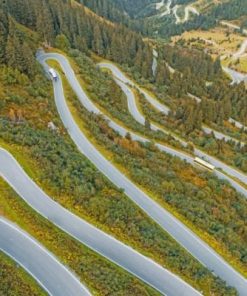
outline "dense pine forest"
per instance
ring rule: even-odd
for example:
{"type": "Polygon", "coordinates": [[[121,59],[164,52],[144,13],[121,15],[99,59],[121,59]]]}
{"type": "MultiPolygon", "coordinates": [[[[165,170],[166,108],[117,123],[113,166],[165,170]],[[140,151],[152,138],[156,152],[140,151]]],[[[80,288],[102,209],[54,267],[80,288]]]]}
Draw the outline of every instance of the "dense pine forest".
{"type": "MultiPolygon", "coordinates": [[[[46,43],[50,45],[59,45],[65,48],[73,47],[85,52],[92,50],[99,55],[128,66],[145,78],[153,81],[153,76],[151,67],[153,58],[151,46],[143,41],[139,34],[132,32],[120,25],[112,25],[104,21],[95,15],[87,13],[83,7],[78,8],[76,2],[48,1],[37,2],[30,0],[11,0],[2,5],[1,16],[1,23],[2,27],[0,61],[14,66],[19,70],[30,75],[34,72],[35,62],[34,54],[37,44],[46,43]],[[15,21],[38,33],[38,38],[31,48],[26,45],[28,41],[17,25],[15,21]]],[[[161,49],[160,61],[156,75],[155,82],[162,92],[164,83],[168,89],[166,94],[175,97],[180,97],[190,92],[200,97],[211,98],[202,105],[202,117],[210,121],[219,123],[231,116],[243,122],[247,119],[246,92],[243,86],[229,87],[222,74],[219,60],[213,62],[210,57],[203,53],[190,51],[184,52],[183,48],[173,48],[166,46],[161,49]],[[167,68],[167,63],[178,70],[177,74],[172,77],[167,68]],[[205,81],[215,81],[212,87],[205,87],[205,81]],[[207,110],[209,105],[212,111],[209,117],[207,110]],[[194,58],[200,62],[194,63],[194,58]]]]}
{"type": "Polygon", "coordinates": [[[152,62],[152,52],[148,45],[143,42],[141,36],[132,32],[120,25],[112,25],[102,20],[97,16],[86,12],[81,6],[79,10],[75,1],[41,1],[27,0],[23,1],[19,0],[10,0],[2,4],[1,15],[1,24],[3,28],[1,36],[1,52],[2,62],[7,62],[10,66],[14,61],[18,64],[17,68],[26,72],[30,71],[26,62],[30,64],[31,60],[34,55],[30,55],[30,49],[26,50],[26,44],[23,34],[18,33],[18,28],[15,27],[14,20],[34,31],[38,33],[39,40],[50,45],[55,45],[61,38],[65,45],[77,48],[83,51],[92,50],[97,54],[128,65],[133,66],[136,62],[141,63],[141,67],[147,72],[152,62]],[[22,55],[18,49],[20,44],[22,55]]]}
{"type": "MultiPolygon", "coordinates": [[[[247,117],[247,105],[246,107],[247,94],[244,83],[237,85],[229,86],[229,80],[227,80],[225,75],[222,71],[219,58],[214,60],[208,55],[200,51],[192,49],[186,49],[181,46],[172,47],[168,45],[161,48],[161,62],[159,65],[156,75],[155,82],[162,93],[162,86],[166,85],[168,87],[167,94],[178,98],[191,93],[201,98],[205,99],[200,106],[202,114],[202,121],[214,122],[220,125],[231,116],[237,118],[244,123],[246,123],[247,117]],[[169,71],[167,64],[177,70],[174,76],[169,71]],[[211,85],[204,82],[213,82],[211,85]]],[[[192,117],[189,113],[188,117],[192,117]]]]}
{"type": "MultiPolygon", "coordinates": [[[[156,17],[157,11],[155,7],[159,1],[148,0],[144,1],[135,1],[101,0],[80,0],[80,2],[84,4],[97,13],[109,19],[119,23],[123,23],[132,29],[141,32],[146,35],[155,36],[158,30],[158,36],[167,37],[174,35],[179,35],[184,32],[189,30],[201,28],[204,29],[208,29],[213,27],[221,20],[231,20],[246,16],[247,12],[246,4],[246,0],[238,0],[224,1],[217,3],[214,5],[210,5],[206,11],[202,11],[198,16],[194,15],[188,22],[175,25],[175,18],[171,15],[167,15],[162,18],[156,17]]],[[[193,1],[183,0],[174,0],[171,4],[171,9],[177,5],[184,5],[193,3],[193,1]]],[[[242,20],[242,21],[244,25],[244,20],[242,20]]]]}

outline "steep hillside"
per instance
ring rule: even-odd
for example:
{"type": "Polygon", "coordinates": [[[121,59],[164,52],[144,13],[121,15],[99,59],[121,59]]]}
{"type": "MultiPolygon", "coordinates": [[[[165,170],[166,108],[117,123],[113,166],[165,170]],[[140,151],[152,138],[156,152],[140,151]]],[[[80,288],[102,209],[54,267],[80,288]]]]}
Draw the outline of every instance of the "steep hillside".
{"type": "Polygon", "coordinates": [[[246,15],[246,0],[235,0],[231,1],[227,0],[222,0],[218,1],[212,0],[208,1],[202,0],[179,0],[143,1],[137,1],[99,0],[93,0],[91,1],[85,0],[82,2],[98,13],[105,17],[124,24],[147,35],[154,37],[168,37],[173,35],[180,34],[184,31],[201,28],[206,29],[215,26],[219,20],[226,19],[226,20],[239,19],[243,22],[245,19],[241,17],[246,15]]]}
{"type": "MultiPolygon", "coordinates": [[[[244,83],[232,84],[230,79],[223,71],[219,52],[212,52],[198,39],[183,35],[169,39],[171,35],[182,32],[186,29],[215,27],[217,20],[234,19],[232,24],[244,25],[246,4],[243,0],[223,1],[185,0],[164,1],[98,0],[10,0],[0,2],[0,148],[10,151],[31,179],[53,200],[81,219],[152,260],[170,272],[205,296],[237,296],[238,285],[233,285],[211,269],[202,253],[195,251],[186,238],[189,232],[193,239],[215,256],[224,259],[226,266],[240,277],[247,275],[247,231],[245,218],[247,213],[246,186],[239,176],[247,177],[247,133],[243,126],[247,124],[247,93],[244,83]],[[202,166],[195,162],[198,151],[222,166],[202,166]],[[57,73],[51,82],[42,59],[49,56],[47,63],[57,73]],[[99,63],[104,63],[117,68],[121,79],[115,76],[99,63]],[[177,224],[185,235],[185,242],[175,235],[177,224]],[[60,103],[64,100],[69,115],[65,118],[60,103]],[[73,136],[74,129],[80,135],[81,147],[73,136]],[[164,213],[174,221],[170,229],[164,213]],[[99,163],[90,157],[96,150],[99,163]],[[240,128],[231,123],[229,119],[239,121],[240,128]],[[146,200],[155,207],[146,208],[146,200]],[[160,109],[154,106],[166,107],[167,113],[160,109]],[[223,138],[216,137],[213,130],[217,131],[223,138]],[[92,112],[87,103],[95,109],[100,112],[92,112]],[[67,66],[63,68],[59,56],[67,66]],[[165,37],[163,40],[148,37],[165,37]],[[118,172],[116,179],[111,172],[118,172]],[[208,134],[206,128],[213,129],[208,134]]],[[[59,228],[66,221],[55,214],[41,216],[8,184],[0,177],[0,214],[20,226],[72,270],[93,295],[160,296],[160,292],[123,267],[111,257],[103,257],[96,247],[91,249],[59,228]]],[[[10,293],[25,296],[43,294],[15,264],[0,253],[0,287],[4,287],[4,296],[11,285],[10,293]]],[[[228,52],[240,51],[244,56],[240,43],[245,41],[239,33],[224,31],[219,42],[235,41],[228,52]]]]}
{"type": "MultiPolygon", "coordinates": [[[[63,35],[63,40],[65,46],[69,46],[83,50],[92,50],[99,55],[107,57],[122,63],[126,63],[133,66],[138,56],[142,56],[140,60],[144,68],[152,64],[152,54],[151,50],[142,40],[140,36],[119,25],[113,25],[108,22],[101,19],[97,16],[85,10],[83,6],[70,1],[51,1],[45,0],[38,2],[31,0],[10,0],[5,4],[3,9],[6,11],[18,22],[37,32],[40,42],[47,45],[55,45],[57,35],[63,35]]],[[[12,35],[6,14],[2,21],[4,28],[2,36],[1,49],[2,55],[6,61],[11,59],[6,51],[8,35],[12,35]]],[[[16,43],[20,39],[23,37],[18,35],[14,39],[16,43]]],[[[24,56],[30,56],[28,52],[24,56]]],[[[13,49],[19,47],[13,46],[13,49]]]]}

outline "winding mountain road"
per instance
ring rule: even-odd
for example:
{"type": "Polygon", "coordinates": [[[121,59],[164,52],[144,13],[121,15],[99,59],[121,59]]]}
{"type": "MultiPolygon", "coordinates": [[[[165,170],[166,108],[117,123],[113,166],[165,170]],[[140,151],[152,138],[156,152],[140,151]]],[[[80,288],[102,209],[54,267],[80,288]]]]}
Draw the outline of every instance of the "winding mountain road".
{"type": "Polygon", "coordinates": [[[158,3],[156,3],[156,10],[160,10],[161,9],[165,6],[165,10],[160,13],[159,16],[159,17],[163,17],[164,16],[169,15],[171,14],[171,10],[172,0],[167,0],[167,1],[166,5],[164,2],[165,2],[164,0],[158,3]]]}
{"type": "MultiPolygon", "coordinates": [[[[212,129],[212,128],[204,126],[202,128],[205,133],[209,134],[214,133],[215,137],[220,140],[231,141],[237,143],[235,144],[240,144],[241,147],[243,147],[246,143],[240,141],[227,135],[223,134],[222,133],[212,129]]],[[[246,177],[247,179],[247,176],[246,177]]]]}
{"type": "Polygon", "coordinates": [[[185,13],[183,20],[177,13],[178,8],[182,5],[176,5],[172,8],[171,9],[172,4],[172,0],[161,0],[163,1],[155,3],[155,9],[158,11],[162,10],[158,15],[158,17],[162,18],[163,17],[172,13],[173,13],[174,16],[176,20],[176,24],[187,22],[189,19],[190,14],[194,14],[199,15],[199,11],[197,9],[190,5],[187,5],[184,9],[184,15],[185,13]],[[164,6],[165,8],[163,11],[164,6]],[[164,2],[166,1],[166,3],[164,2]]]}
{"type": "MultiPolygon", "coordinates": [[[[133,249],[88,223],[82,219],[67,210],[53,200],[40,189],[29,177],[10,153],[5,150],[0,148],[0,174],[13,189],[35,210],[54,224],[79,241],[90,248],[131,273],[159,291],[163,294],[169,296],[195,296],[202,295],[178,277],[156,263],[152,260],[142,255],[133,249]]],[[[0,249],[2,245],[7,249],[15,246],[9,242],[15,240],[16,234],[10,236],[8,232],[1,239],[2,231],[0,234],[0,249]],[[6,245],[4,242],[6,237],[6,245]]],[[[65,102],[62,96],[62,87],[61,82],[54,83],[60,90],[55,90],[57,103],[65,102]]],[[[69,124],[68,126],[71,131],[75,130],[79,131],[78,127],[73,127],[69,124]]],[[[85,295],[78,293],[78,289],[75,289],[75,294],[66,293],[66,295],[85,295]]],[[[19,241],[21,248],[28,246],[19,241]]],[[[58,112],[63,112],[60,106],[58,112]]],[[[84,141],[85,147],[87,150],[87,143],[84,141]]],[[[65,294],[55,294],[60,296],[65,294]]],[[[48,270],[49,265],[45,266],[48,270]]],[[[29,266],[28,260],[26,265],[29,266]]],[[[54,285],[58,285],[55,281],[54,285]]]]}
{"type": "MultiPolygon", "coordinates": [[[[230,68],[225,66],[226,67],[222,67],[223,71],[232,78],[232,83],[230,84],[238,84],[242,82],[247,82],[247,74],[244,74],[236,71],[230,68]]],[[[240,48],[233,56],[235,59],[239,57],[246,51],[247,47],[247,40],[245,40],[242,44],[240,48]]],[[[226,21],[221,21],[220,24],[228,27],[235,30],[239,30],[240,32],[240,26],[236,25],[226,21]]],[[[247,29],[243,29],[242,32],[243,34],[247,35],[247,29]]]]}
{"type": "MultiPolygon", "coordinates": [[[[224,26],[226,26],[232,29],[235,29],[240,31],[241,30],[240,26],[236,25],[226,21],[220,21],[220,24],[224,26]]],[[[247,35],[247,29],[243,29],[242,32],[243,34],[247,35]]]]}
{"type": "Polygon", "coordinates": [[[165,7],[165,0],[163,0],[160,2],[155,3],[156,10],[160,10],[164,5],[165,7]]]}
{"type": "MultiPolygon", "coordinates": [[[[143,125],[145,124],[145,119],[139,110],[136,101],[135,96],[129,85],[137,87],[134,82],[130,81],[118,67],[110,63],[105,62],[98,65],[102,68],[106,68],[112,72],[114,81],[117,83],[125,94],[127,99],[129,112],[136,121],[143,125]]],[[[209,162],[217,168],[221,169],[228,174],[228,175],[238,179],[243,183],[247,184],[247,176],[243,173],[227,165],[221,161],[207,154],[199,149],[195,147],[194,150],[195,155],[199,156],[209,162]]],[[[225,179],[230,182],[233,187],[247,197],[247,190],[230,178],[226,176],[219,171],[215,169],[215,174],[222,179],[225,179]]],[[[153,123],[151,123],[151,129],[155,131],[159,130],[167,134],[170,134],[184,146],[188,146],[186,142],[180,138],[166,130],[161,128],[153,123]]],[[[220,139],[233,140],[231,137],[222,134],[211,129],[207,127],[203,127],[205,132],[208,133],[214,132],[216,137],[220,139]]],[[[186,154],[181,153],[176,155],[192,164],[193,164],[194,160],[193,156],[189,156],[186,154]]],[[[158,144],[159,148],[163,151],[170,153],[164,149],[165,145],[158,144]]],[[[167,106],[168,112],[170,111],[167,106]]],[[[143,93],[147,93],[144,90],[143,93]]],[[[241,144],[244,145],[244,143],[241,144]]]]}
{"type": "Polygon", "coordinates": [[[233,56],[233,58],[237,59],[244,55],[246,53],[247,47],[247,39],[245,39],[241,45],[239,49],[233,56]]]}
{"type": "MultiPolygon", "coordinates": [[[[234,138],[224,134],[206,126],[202,126],[202,130],[206,133],[209,134],[213,133],[216,139],[227,141],[231,141],[236,143],[240,143],[241,147],[243,147],[246,143],[240,141],[234,138]]],[[[232,79],[233,80],[232,84],[237,82],[238,83],[242,82],[243,80],[247,80],[247,75],[242,74],[227,67],[223,67],[223,71],[227,73],[232,79]]],[[[152,68],[153,74],[154,76],[158,65],[157,59],[158,57],[158,52],[154,49],[153,50],[153,61],[152,68]]],[[[122,79],[116,75],[119,75],[118,71],[114,68],[118,68],[113,64],[109,63],[108,62],[108,66],[106,66],[107,63],[104,63],[105,67],[111,70],[113,74],[113,76],[117,77],[120,79],[122,79]]],[[[239,122],[238,122],[231,118],[230,117],[229,122],[234,123],[237,127],[247,129],[244,125],[239,122]]],[[[190,93],[187,93],[188,96],[193,99],[199,104],[202,100],[198,97],[190,93]]],[[[167,63],[167,66],[170,72],[173,73],[176,71],[167,63]]],[[[167,106],[168,112],[164,113],[166,114],[170,112],[169,108],[167,106]]],[[[186,142],[181,143],[183,144],[186,142]]],[[[124,75],[123,72],[122,75],[124,75]]],[[[181,138],[180,141],[181,142],[181,138]]]]}
{"type": "Polygon", "coordinates": [[[136,87],[139,91],[142,95],[143,94],[147,101],[155,108],[166,115],[168,115],[170,111],[170,109],[166,106],[161,103],[153,97],[146,91],[141,88],[123,74],[122,71],[113,64],[105,62],[104,62],[97,64],[102,68],[107,68],[111,70],[114,74],[114,76],[124,83],[133,87],[136,87]]]}
{"type": "Polygon", "coordinates": [[[91,296],[90,292],[81,284],[77,277],[56,259],[56,258],[34,239],[14,224],[0,216],[0,250],[6,254],[25,269],[43,288],[49,295],[58,296],[79,296],[77,295],[86,296],[91,296]]]}
{"type": "Polygon", "coordinates": [[[185,14],[183,20],[177,13],[177,11],[179,7],[179,5],[175,5],[172,10],[174,15],[176,19],[176,24],[184,23],[188,21],[189,19],[190,12],[192,14],[199,15],[199,13],[196,8],[195,8],[191,6],[190,5],[186,6],[184,10],[185,14]]]}
{"type": "Polygon", "coordinates": [[[230,118],[229,117],[229,122],[235,125],[236,127],[240,129],[244,129],[246,131],[247,130],[247,126],[244,125],[238,121],[234,120],[236,119],[230,118]]]}
{"type": "MultiPolygon", "coordinates": [[[[247,280],[234,269],[220,256],[182,223],[142,191],[125,176],[100,153],[91,143],[79,128],[72,116],[65,100],[61,78],[57,82],[53,81],[54,92],[56,105],[62,121],[72,139],[77,146],[80,152],[84,154],[96,167],[118,187],[124,189],[127,196],[131,199],[165,230],[196,258],[210,270],[223,279],[230,285],[235,287],[241,296],[244,296],[247,289],[247,280]]],[[[40,62],[46,71],[49,70],[46,61],[50,59],[54,59],[59,62],[72,88],[81,100],[86,98],[90,101],[81,87],[73,71],[65,57],[57,54],[44,54],[40,53],[37,57],[40,62]]],[[[143,272],[147,272],[145,268],[142,268],[143,272]]],[[[112,252],[115,252],[115,248],[112,248],[112,252]]],[[[184,295],[179,293],[175,295],[184,295]]],[[[85,107],[86,102],[83,103],[85,107]]],[[[172,293],[175,294],[173,289],[172,293]]],[[[161,284],[159,280],[158,284],[161,284]]]]}
{"type": "Polygon", "coordinates": [[[154,77],[157,71],[158,62],[157,60],[158,56],[158,52],[154,49],[153,50],[153,56],[152,71],[154,77]]]}
{"type": "Polygon", "coordinates": [[[247,74],[244,74],[232,69],[228,67],[224,67],[226,66],[222,67],[223,71],[228,75],[229,75],[232,81],[231,84],[238,84],[242,82],[247,82],[247,74]]]}
{"type": "MultiPolygon", "coordinates": [[[[74,72],[67,59],[62,55],[54,53],[49,53],[40,56],[38,58],[46,69],[47,71],[48,69],[47,65],[44,63],[46,59],[47,60],[51,59],[55,60],[59,63],[63,70],[66,75],[66,77],[81,103],[88,111],[97,114],[101,114],[108,122],[110,127],[124,137],[129,132],[133,140],[142,142],[146,143],[151,141],[150,140],[133,132],[128,130],[114,121],[110,118],[101,112],[93,102],[89,99],[87,95],[82,88],[76,77],[74,72]]],[[[170,154],[186,161],[192,164],[194,163],[194,159],[190,155],[165,145],[157,144],[156,145],[160,150],[170,154]]],[[[147,98],[155,105],[157,101],[144,91],[143,90],[143,94],[146,94],[147,98]]],[[[119,82],[126,89],[125,85],[120,79],[119,82]]],[[[133,101],[127,104],[134,104],[136,103],[132,100],[133,101]]],[[[166,107],[164,107],[163,110],[166,110],[166,107]]],[[[131,95],[131,92],[128,93],[131,95]]],[[[137,109],[136,112],[137,115],[137,109]]]]}

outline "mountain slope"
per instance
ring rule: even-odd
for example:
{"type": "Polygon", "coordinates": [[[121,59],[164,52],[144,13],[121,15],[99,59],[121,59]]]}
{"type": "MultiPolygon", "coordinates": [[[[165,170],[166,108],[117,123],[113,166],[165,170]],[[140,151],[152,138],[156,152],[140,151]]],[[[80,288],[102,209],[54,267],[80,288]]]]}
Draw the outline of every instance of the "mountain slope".
{"type": "MultiPolygon", "coordinates": [[[[44,0],[40,2],[29,0],[9,0],[4,7],[5,11],[8,11],[15,20],[20,23],[37,32],[39,37],[40,42],[48,44],[54,45],[56,40],[56,36],[63,34],[68,41],[70,46],[84,51],[88,49],[92,50],[99,55],[107,57],[122,63],[126,63],[133,66],[138,55],[142,55],[140,61],[143,67],[146,67],[146,63],[152,64],[152,53],[150,48],[144,43],[139,35],[130,31],[122,26],[112,24],[85,10],[83,6],[79,6],[74,2],[52,1],[44,0]]],[[[8,51],[6,48],[8,35],[13,35],[5,17],[3,24],[5,31],[2,36],[1,49],[1,56],[5,56],[5,61],[11,63],[8,51]]],[[[19,42],[25,46],[25,44],[17,33],[12,41],[18,43],[11,47],[16,48],[19,42]]],[[[15,57],[13,60],[19,60],[20,58],[15,57]]],[[[24,55],[29,56],[29,52],[24,55]]]]}
{"type": "Polygon", "coordinates": [[[155,0],[138,1],[124,0],[126,1],[112,0],[85,0],[82,2],[93,10],[107,18],[126,25],[135,30],[147,35],[154,37],[167,37],[181,33],[187,30],[202,28],[206,29],[215,26],[218,20],[225,19],[230,20],[239,18],[246,15],[246,0],[235,0],[231,1],[227,0],[222,0],[218,1],[212,0],[169,0],[153,1],[155,0]]]}
{"type": "MultiPolygon", "coordinates": [[[[182,43],[167,45],[143,37],[140,32],[153,35],[152,21],[157,20],[157,29],[160,21],[171,21],[170,28],[181,28],[172,14],[161,19],[154,16],[158,9],[154,2],[132,1],[134,7],[128,6],[130,1],[83,1],[93,12],[77,1],[55,0],[9,0],[0,4],[0,142],[22,155],[27,155],[24,161],[28,171],[32,173],[41,185],[52,193],[55,199],[98,226],[156,259],[207,295],[236,295],[236,291],[228,287],[197,262],[173,240],[126,198],[125,193],[117,189],[82,156],[68,138],[66,130],[61,124],[54,105],[52,89],[36,61],[35,56],[38,47],[43,47],[48,51],[60,49],[72,61],[76,75],[81,76],[81,82],[92,99],[123,124],[133,127],[152,139],[168,140],[170,145],[177,145],[172,137],[156,134],[149,128],[151,119],[191,141],[187,151],[193,155],[193,144],[202,145],[207,152],[213,152],[218,157],[242,170],[246,170],[245,149],[204,134],[201,126],[205,123],[223,128],[230,115],[244,122],[246,111],[246,92],[243,85],[229,86],[229,81],[222,71],[219,59],[213,59],[206,52],[185,47],[182,43]],[[107,58],[119,64],[130,76],[157,96],[160,102],[168,105],[172,112],[167,116],[152,110],[143,97],[134,89],[140,108],[145,109],[145,126],[140,127],[128,113],[125,96],[107,73],[99,70],[93,62],[102,58],[107,58]],[[153,46],[157,51],[157,71],[152,72],[153,56],[153,46]],[[202,104],[197,104],[188,96],[189,92],[201,98],[202,104]],[[56,130],[49,130],[52,123],[56,130]],[[135,27],[136,33],[129,29],[135,27]]],[[[125,139],[114,133],[102,119],[92,115],[80,106],[61,72],[65,91],[70,103],[87,126],[92,138],[97,139],[103,148],[131,174],[135,182],[143,186],[155,196],[158,192],[161,202],[200,231],[234,260],[241,269],[245,270],[246,255],[245,240],[246,231],[242,222],[245,211],[245,200],[229,186],[208,172],[202,171],[156,150],[152,145],[145,145],[132,141],[128,134],[125,139]]],[[[70,255],[62,257],[69,261],[79,274],[87,276],[87,280],[101,296],[118,292],[124,295],[144,295],[150,292],[146,286],[115,270],[111,264],[100,269],[97,264],[91,265],[95,258],[91,257],[90,270],[80,261],[81,253],[74,256],[75,245],[65,236],[59,243],[58,253],[62,250],[70,255]],[[93,267],[99,272],[94,274],[93,267]]],[[[193,2],[185,1],[174,1],[173,5],[184,5],[176,12],[183,19],[183,8],[193,2]]],[[[56,247],[56,239],[46,238],[40,229],[36,236],[52,242],[53,251],[56,247]]],[[[17,215],[13,205],[14,216],[23,219],[24,215],[17,215]]],[[[234,129],[235,134],[242,136],[242,132],[234,129]]],[[[2,206],[11,213],[12,208],[2,206]]],[[[160,4],[160,11],[166,8],[160,4]]]]}

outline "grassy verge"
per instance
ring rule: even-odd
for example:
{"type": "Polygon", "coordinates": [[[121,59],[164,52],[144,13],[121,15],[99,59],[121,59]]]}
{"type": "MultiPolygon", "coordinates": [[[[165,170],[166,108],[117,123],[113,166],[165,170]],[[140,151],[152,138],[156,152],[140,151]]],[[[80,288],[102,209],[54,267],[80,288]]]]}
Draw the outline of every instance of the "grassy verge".
{"type": "Polygon", "coordinates": [[[0,251],[0,295],[9,296],[31,296],[29,295],[36,296],[43,296],[47,295],[33,278],[23,269],[19,266],[9,257],[0,251]]]}

